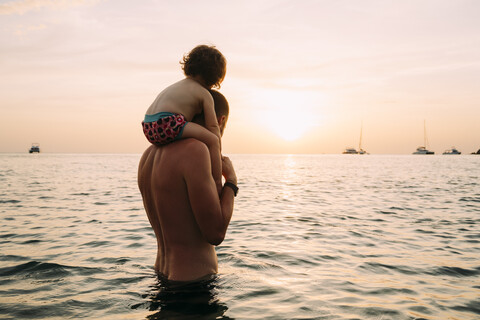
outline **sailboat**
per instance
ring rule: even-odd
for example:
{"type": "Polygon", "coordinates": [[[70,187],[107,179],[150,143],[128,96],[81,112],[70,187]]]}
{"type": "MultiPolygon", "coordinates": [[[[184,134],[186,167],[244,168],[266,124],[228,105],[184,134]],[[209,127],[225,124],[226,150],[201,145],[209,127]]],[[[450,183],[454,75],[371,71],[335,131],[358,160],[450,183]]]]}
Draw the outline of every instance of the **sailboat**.
{"type": "Polygon", "coordinates": [[[358,154],[358,151],[354,148],[347,148],[341,153],[346,154],[358,154]]]}
{"type": "Polygon", "coordinates": [[[369,154],[364,150],[363,150],[361,145],[362,143],[362,136],[363,126],[363,122],[362,122],[360,134],[359,148],[358,151],[354,148],[346,148],[343,152],[343,154],[359,154],[363,155],[364,154],[369,154]]]}
{"type": "Polygon", "coordinates": [[[363,123],[362,121],[360,134],[359,147],[358,154],[369,154],[364,150],[362,148],[362,135],[363,127],[363,123]]]}
{"type": "Polygon", "coordinates": [[[413,154],[432,155],[434,154],[434,152],[427,149],[428,145],[428,141],[426,131],[426,124],[424,119],[424,146],[419,146],[413,154]]]}

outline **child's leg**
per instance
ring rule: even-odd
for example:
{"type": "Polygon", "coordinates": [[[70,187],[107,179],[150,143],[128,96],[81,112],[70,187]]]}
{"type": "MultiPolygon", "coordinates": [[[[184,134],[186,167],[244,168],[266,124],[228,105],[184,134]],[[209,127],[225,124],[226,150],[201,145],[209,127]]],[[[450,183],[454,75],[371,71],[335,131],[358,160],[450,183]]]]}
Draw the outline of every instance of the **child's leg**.
{"type": "Polygon", "coordinates": [[[182,138],[194,138],[201,141],[205,143],[209,149],[211,159],[212,169],[212,174],[218,191],[220,195],[222,188],[222,171],[221,162],[220,139],[216,135],[204,127],[198,124],[192,122],[188,122],[183,129],[182,138]]]}

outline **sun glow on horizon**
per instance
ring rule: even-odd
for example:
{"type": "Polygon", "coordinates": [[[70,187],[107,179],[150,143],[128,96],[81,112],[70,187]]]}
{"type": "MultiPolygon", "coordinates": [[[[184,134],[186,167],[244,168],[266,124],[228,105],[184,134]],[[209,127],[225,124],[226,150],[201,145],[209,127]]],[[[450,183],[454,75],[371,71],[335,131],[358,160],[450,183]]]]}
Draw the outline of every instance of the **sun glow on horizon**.
{"type": "Polygon", "coordinates": [[[464,154],[477,151],[479,147],[480,92],[478,88],[480,47],[480,1],[465,0],[409,1],[384,2],[375,0],[331,2],[327,1],[223,1],[189,2],[145,0],[139,5],[130,1],[74,0],[0,0],[0,59],[2,68],[0,106],[0,152],[26,152],[33,142],[39,142],[45,152],[86,152],[141,153],[148,145],[139,125],[147,107],[162,89],[183,78],[179,60],[197,44],[215,45],[227,58],[227,74],[220,90],[230,104],[230,114],[222,146],[231,153],[339,153],[349,146],[358,147],[361,120],[363,119],[362,148],[373,154],[411,154],[423,139],[423,119],[427,119],[427,131],[431,149],[439,153],[453,145],[464,154]]]}
{"type": "Polygon", "coordinates": [[[321,116],[322,100],[325,100],[321,93],[315,93],[307,91],[270,89],[266,89],[256,94],[255,99],[263,105],[259,111],[261,115],[260,119],[267,130],[272,132],[283,140],[291,142],[299,139],[314,127],[319,125],[321,116]]]}

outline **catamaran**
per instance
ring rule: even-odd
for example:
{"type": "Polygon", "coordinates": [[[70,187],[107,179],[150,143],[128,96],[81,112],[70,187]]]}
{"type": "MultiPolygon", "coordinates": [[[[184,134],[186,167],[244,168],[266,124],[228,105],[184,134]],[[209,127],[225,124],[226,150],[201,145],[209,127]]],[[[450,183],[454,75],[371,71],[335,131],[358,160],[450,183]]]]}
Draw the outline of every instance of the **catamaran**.
{"type": "Polygon", "coordinates": [[[417,154],[432,155],[434,154],[434,152],[427,149],[428,145],[428,141],[427,137],[425,119],[424,122],[424,146],[419,146],[413,154],[417,154]]]}
{"type": "Polygon", "coordinates": [[[363,124],[362,122],[360,134],[359,147],[358,151],[354,148],[346,148],[343,152],[343,154],[359,154],[363,155],[364,154],[369,154],[364,150],[362,148],[362,138],[363,124]]]}
{"type": "Polygon", "coordinates": [[[341,153],[346,154],[358,154],[358,151],[354,148],[347,148],[341,153]]]}
{"type": "Polygon", "coordinates": [[[360,135],[359,143],[359,147],[358,154],[369,154],[364,150],[362,148],[362,137],[363,127],[363,123],[362,121],[360,135]]]}

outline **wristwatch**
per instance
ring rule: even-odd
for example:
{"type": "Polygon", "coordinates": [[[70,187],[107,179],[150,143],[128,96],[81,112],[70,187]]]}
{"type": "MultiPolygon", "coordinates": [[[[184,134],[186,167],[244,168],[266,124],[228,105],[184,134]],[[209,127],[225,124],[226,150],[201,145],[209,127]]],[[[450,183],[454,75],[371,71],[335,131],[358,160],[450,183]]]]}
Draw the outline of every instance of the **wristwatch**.
{"type": "Polygon", "coordinates": [[[236,185],[232,183],[227,181],[227,182],[224,183],[224,187],[229,187],[234,191],[234,195],[236,198],[239,189],[236,185]]]}

